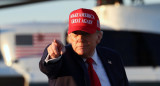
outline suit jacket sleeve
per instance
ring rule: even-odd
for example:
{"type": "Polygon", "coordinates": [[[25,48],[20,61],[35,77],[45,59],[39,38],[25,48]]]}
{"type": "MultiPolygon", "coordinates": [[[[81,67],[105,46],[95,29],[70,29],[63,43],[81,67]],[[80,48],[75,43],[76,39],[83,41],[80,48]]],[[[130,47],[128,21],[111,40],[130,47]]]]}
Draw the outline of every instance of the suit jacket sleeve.
{"type": "Polygon", "coordinates": [[[123,60],[121,59],[121,55],[120,57],[121,65],[123,73],[123,86],[129,86],[128,78],[127,77],[125,69],[123,64],[123,60]]]}
{"type": "Polygon", "coordinates": [[[62,62],[62,59],[58,60],[60,61],[54,62],[50,61],[46,63],[45,60],[48,54],[48,53],[47,49],[49,45],[45,48],[45,49],[43,53],[42,57],[39,63],[39,67],[42,72],[48,76],[48,78],[54,78],[58,75],[58,71],[60,70],[62,62]]]}

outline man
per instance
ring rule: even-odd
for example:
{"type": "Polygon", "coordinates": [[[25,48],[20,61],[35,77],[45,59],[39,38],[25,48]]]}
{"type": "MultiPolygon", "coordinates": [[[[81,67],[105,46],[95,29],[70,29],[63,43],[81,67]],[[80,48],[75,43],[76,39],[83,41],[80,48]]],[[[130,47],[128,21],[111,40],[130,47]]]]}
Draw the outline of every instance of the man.
{"type": "Polygon", "coordinates": [[[114,51],[110,49],[103,47],[99,47],[97,46],[100,42],[102,38],[103,33],[100,29],[99,19],[95,12],[93,10],[81,8],[71,12],[69,16],[68,42],[71,44],[64,47],[62,43],[58,40],[54,40],[45,50],[39,65],[40,65],[40,70],[48,76],[49,80],[49,85],[52,86],[128,86],[128,82],[124,68],[119,55],[114,51]]]}

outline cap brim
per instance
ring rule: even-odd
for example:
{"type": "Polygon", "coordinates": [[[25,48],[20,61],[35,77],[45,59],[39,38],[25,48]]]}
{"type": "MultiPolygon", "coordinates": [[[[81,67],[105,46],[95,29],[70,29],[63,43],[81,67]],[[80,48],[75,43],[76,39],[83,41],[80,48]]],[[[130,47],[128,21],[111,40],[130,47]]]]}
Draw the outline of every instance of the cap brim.
{"type": "Polygon", "coordinates": [[[75,31],[83,31],[88,33],[91,34],[95,33],[96,31],[95,27],[91,28],[87,27],[70,27],[68,31],[68,35],[69,34],[75,31]]]}

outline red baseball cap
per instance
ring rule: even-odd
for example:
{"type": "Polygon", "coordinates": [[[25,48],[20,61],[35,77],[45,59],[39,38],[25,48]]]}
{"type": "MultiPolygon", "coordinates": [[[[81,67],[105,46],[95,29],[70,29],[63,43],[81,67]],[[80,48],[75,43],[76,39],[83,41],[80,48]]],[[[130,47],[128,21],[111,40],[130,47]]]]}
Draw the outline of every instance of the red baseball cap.
{"type": "Polygon", "coordinates": [[[72,33],[70,32],[79,31],[84,31],[91,34],[96,32],[96,30],[100,31],[100,24],[99,19],[97,15],[94,11],[90,9],[81,8],[76,10],[75,10],[70,13],[69,18],[69,25],[68,34],[72,33]]]}

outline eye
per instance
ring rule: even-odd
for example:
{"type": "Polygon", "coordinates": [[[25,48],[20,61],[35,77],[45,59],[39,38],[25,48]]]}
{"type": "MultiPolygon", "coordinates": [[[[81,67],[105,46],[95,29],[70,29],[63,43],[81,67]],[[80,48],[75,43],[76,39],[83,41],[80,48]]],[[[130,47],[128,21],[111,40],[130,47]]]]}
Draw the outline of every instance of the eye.
{"type": "Polygon", "coordinates": [[[70,36],[75,37],[78,35],[74,33],[71,33],[70,36]]]}
{"type": "Polygon", "coordinates": [[[84,35],[85,36],[89,34],[89,33],[81,31],[75,31],[74,34],[80,35],[84,35]]]}
{"type": "Polygon", "coordinates": [[[74,37],[78,37],[76,36],[80,35],[84,37],[87,38],[91,35],[89,33],[81,31],[74,31],[76,32],[72,32],[71,35],[74,37]]]}
{"type": "Polygon", "coordinates": [[[82,33],[83,36],[89,36],[89,34],[87,33],[82,33]]]}

